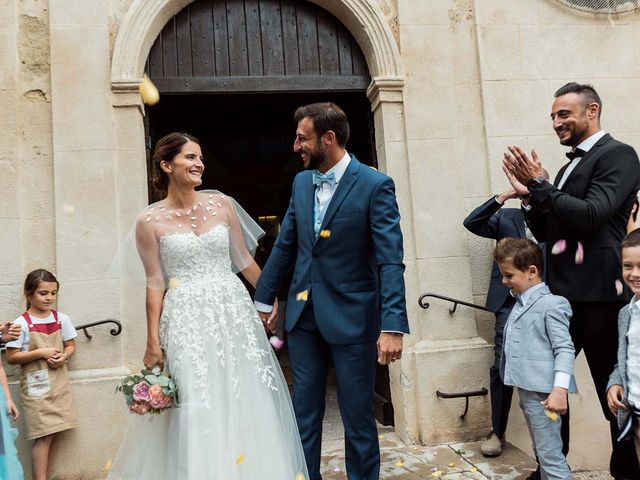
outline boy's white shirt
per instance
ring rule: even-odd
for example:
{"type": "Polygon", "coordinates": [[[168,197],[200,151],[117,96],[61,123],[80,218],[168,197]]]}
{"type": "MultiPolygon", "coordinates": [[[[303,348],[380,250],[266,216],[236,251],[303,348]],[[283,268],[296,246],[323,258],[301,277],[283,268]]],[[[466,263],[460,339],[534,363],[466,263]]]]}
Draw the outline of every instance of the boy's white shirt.
{"type": "MultiPolygon", "coordinates": [[[[6,344],[6,348],[19,348],[23,351],[29,351],[29,333],[28,324],[22,315],[14,320],[14,324],[18,324],[21,326],[21,330],[19,338],[6,344]]],[[[68,316],[58,311],[57,313],[61,323],[62,336],[64,341],[70,340],[77,337],[77,332],[68,316]]],[[[30,316],[33,324],[43,324],[56,322],[52,312],[45,318],[41,318],[31,315],[30,316]]]]}
{"type": "Polygon", "coordinates": [[[627,353],[627,386],[628,390],[627,395],[629,404],[637,408],[640,407],[640,300],[634,295],[628,306],[630,313],[630,321],[629,328],[627,332],[627,340],[628,344],[627,353]]]}
{"type": "MultiPolygon", "coordinates": [[[[532,294],[536,291],[545,286],[545,282],[541,282],[530,287],[519,295],[515,295],[511,292],[512,296],[520,298],[520,302],[515,303],[510,315],[514,316],[519,315],[520,311],[525,308],[532,294]]],[[[560,387],[568,390],[571,382],[571,375],[565,372],[555,371],[554,382],[554,387],[560,387]]]]}

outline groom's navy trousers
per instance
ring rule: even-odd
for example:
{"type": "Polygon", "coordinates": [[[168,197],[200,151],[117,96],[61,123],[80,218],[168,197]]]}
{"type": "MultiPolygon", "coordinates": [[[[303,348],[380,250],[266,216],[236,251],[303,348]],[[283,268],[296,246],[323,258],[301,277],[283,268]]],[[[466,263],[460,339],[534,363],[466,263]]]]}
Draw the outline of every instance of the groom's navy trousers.
{"type": "Polygon", "coordinates": [[[338,402],[345,430],[345,450],[346,466],[350,479],[366,480],[379,478],[380,460],[377,429],[374,414],[373,399],[377,350],[376,342],[352,344],[331,344],[324,339],[317,326],[312,304],[310,301],[304,309],[296,326],[288,335],[288,346],[294,381],[293,403],[309,472],[312,480],[319,478],[314,476],[320,471],[322,426],[325,409],[325,400],[327,376],[330,365],[334,365],[338,389],[338,402]]]}
{"type": "Polygon", "coordinates": [[[256,302],[271,305],[291,265],[295,264],[286,307],[286,321],[294,378],[294,406],[311,480],[319,480],[321,432],[328,365],[332,363],[336,369],[339,402],[345,430],[347,476],[351,480],[377,480],[380,461],[372,402],[377,343],[381,330],[409,333],[405,301],[403,247],[400,219],[393,182],[389,177],[362,164],[353,155],[327,207],[320,229],[325,234],[317,236],[314,230],[314,207],[315,191],[310,170],[299,173],[294,180],[291,200],[273,249],[259,279],[255,296],[256,302]]]}

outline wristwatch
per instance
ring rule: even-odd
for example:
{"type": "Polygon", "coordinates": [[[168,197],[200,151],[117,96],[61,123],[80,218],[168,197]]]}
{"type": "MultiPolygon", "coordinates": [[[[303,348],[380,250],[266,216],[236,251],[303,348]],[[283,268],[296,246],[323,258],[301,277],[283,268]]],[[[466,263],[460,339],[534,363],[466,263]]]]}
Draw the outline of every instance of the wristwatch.
{"type": "Polygon", "coordinates": [[[527,187],[530,191],[533,189],[539,188],[544,183],[546,179],[542,176],[538,176],[538,177],[532,179],[527,182],[527,187]]]}

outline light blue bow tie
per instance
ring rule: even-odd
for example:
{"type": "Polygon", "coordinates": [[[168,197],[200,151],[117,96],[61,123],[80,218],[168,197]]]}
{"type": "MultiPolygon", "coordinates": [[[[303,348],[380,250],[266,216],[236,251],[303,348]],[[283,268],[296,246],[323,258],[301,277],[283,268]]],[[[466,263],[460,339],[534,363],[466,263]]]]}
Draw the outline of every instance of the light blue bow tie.
{"type": "Polygon", "coordinates": [[[313,183],[315,186],[319,186],[323,183],[335,184],[337,183],[335,173],[331,172],[326,174],[322,174],[317,171],[313,171],[313,183]]]}

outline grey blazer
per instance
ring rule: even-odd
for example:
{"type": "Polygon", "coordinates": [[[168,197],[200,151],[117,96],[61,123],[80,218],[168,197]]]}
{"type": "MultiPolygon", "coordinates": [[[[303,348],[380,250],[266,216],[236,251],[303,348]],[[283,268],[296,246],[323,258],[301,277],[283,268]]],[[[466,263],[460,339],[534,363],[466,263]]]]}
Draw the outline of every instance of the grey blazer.
{"type": "Polygon", "coordinates": [[[629,329],[631,318],[631,312],[626,304],[619,312],[618,321],[618,352],[617,356],[618,360],[611,375],[607,386],[607,390],[614,385],[621,385],[624,389],[624,395],[622,401],[627,407],[625,410],[618,410],[617,420],[620,431],[622,432],[628,421],[632,410],[628,406],[627,362],[627,353],[628,347],[627,334],[629,329]]]}
{"type": "Polygon", "coordinates": [[[515,316],[511,315],[506,324],[503,350],[501,358],[500,373],[505,384],[536,392],[549,393],[554,387],[555,372],[560,371],[571,375],[569,390],[572,394],[577,391],[573,373],[575,357],[575,351],[569,331],[569,323],[572,313],[569,302],[563,297],[552,294],[545,284],[532,294],[522,312],[515,316]],[[505,354],[509,345],[508,359],[505,354]]]}

